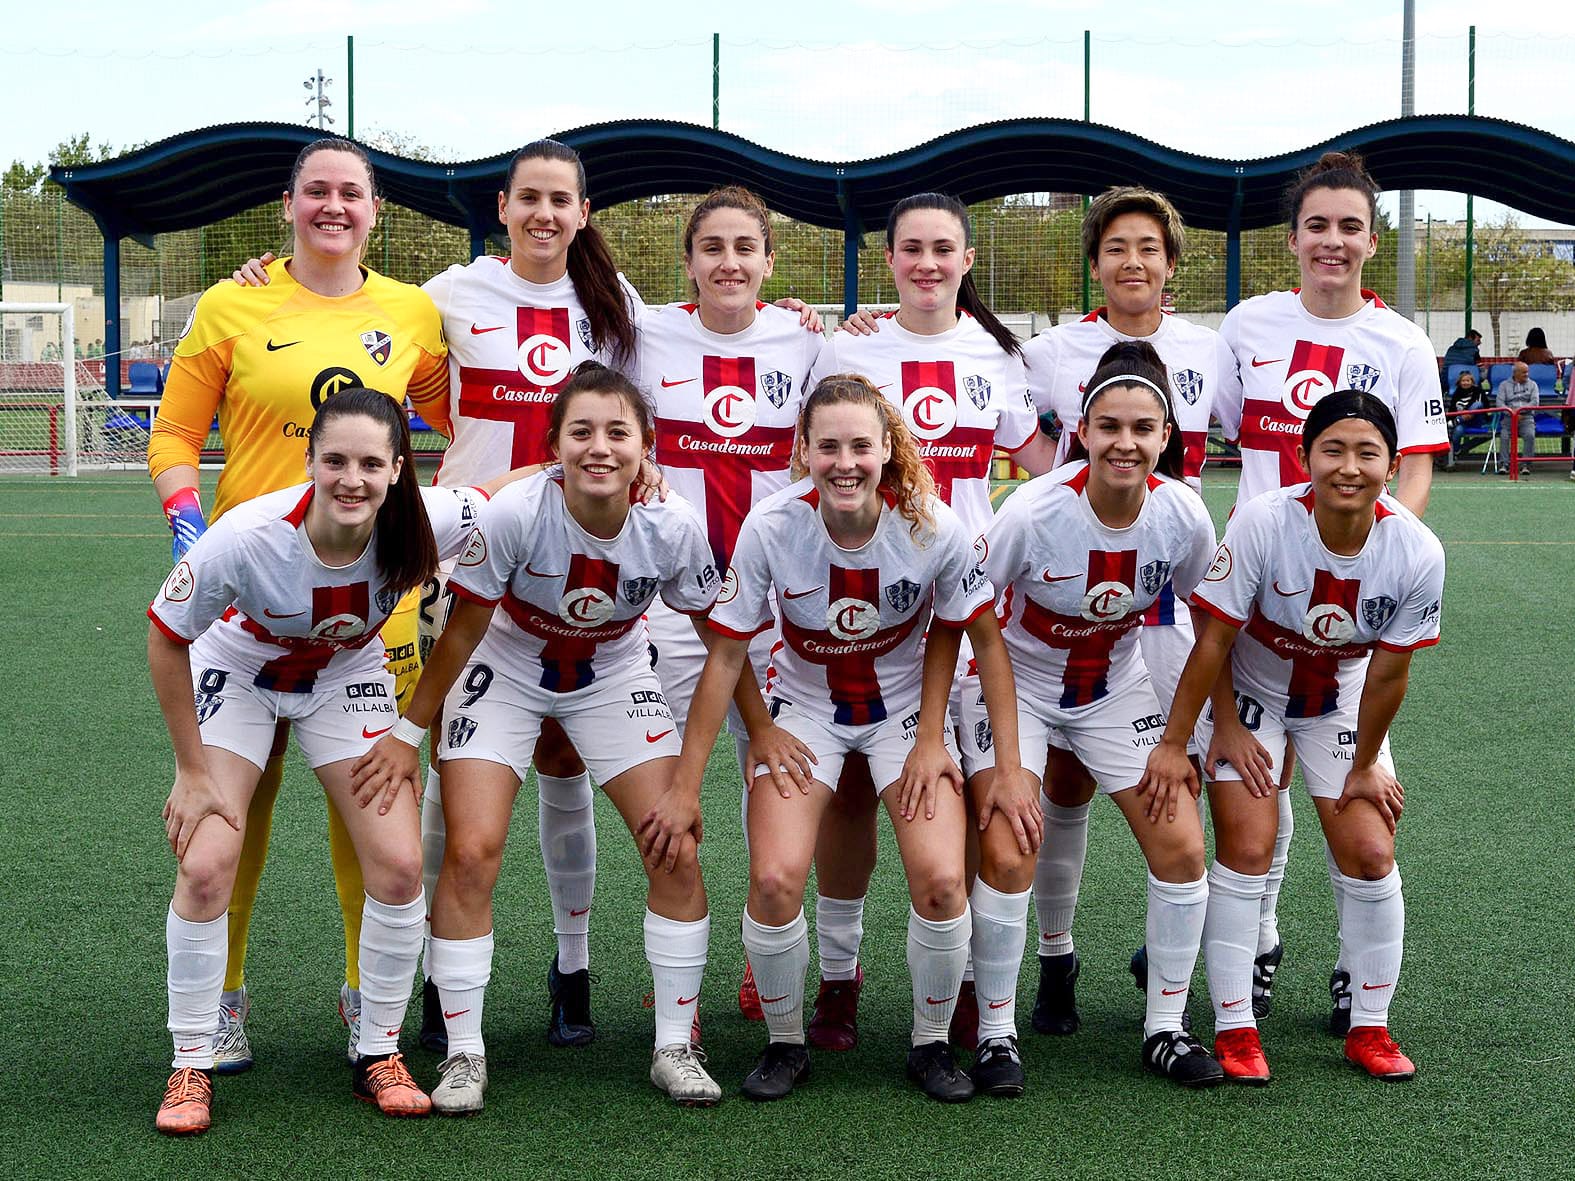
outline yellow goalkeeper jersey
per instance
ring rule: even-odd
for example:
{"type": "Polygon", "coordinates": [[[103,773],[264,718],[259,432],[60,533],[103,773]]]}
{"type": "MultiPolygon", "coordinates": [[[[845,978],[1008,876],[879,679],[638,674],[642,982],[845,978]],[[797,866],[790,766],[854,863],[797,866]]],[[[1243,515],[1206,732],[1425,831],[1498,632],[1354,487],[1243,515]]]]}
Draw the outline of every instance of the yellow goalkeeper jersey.
{"type": "Polygon", "coordinates": [[[197,464],[216,412],[226,457],[209,519],[216,519],[235,504],[302,481],[308,429],[322,400],[343,389],[360,385],[405,398],[432,428],[450,435],[447,349],[437,308],[421,288],[389,279],[363,267],[365,282],[358,291],[341,297],[322,297],[295,282],[281,258],[268,266],[269,285],[245,288],[225,279],[202,294],[174,356],[147,453],[153,477],[174,466],[197,464]]]}

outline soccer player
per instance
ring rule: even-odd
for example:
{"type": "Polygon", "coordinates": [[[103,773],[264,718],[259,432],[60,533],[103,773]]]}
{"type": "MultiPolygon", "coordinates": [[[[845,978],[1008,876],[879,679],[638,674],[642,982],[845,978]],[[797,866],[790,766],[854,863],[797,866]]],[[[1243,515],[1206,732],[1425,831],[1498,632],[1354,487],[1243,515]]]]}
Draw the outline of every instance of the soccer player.
{"type": "MultiPolygon", "coordinates": [[[[299,477],[300,455],[316,410],[345,388],[374,385],[401,403],[406,397],[434,428],[448,430],[446,352],[439,314],[420,289],[382,277],[359,262],[380,206],[373,168],[360,148],[346,139],[315,140],[300,151],[283,197],[283,212],[294,233],[294,254],[269,264],[270,286],[251,290],[223,281],[202,294],[176,350],[149,445],[148,468],[174,534],[174,557],[178,561],[207,526],[198,496],[198,464],[216,412],[227,459],[212,503],[214,522],[242,501],[292,485],[299,477]]],[[[250,798],[245,844],[229,907],[229,951],[214,1068],[221,1073],[245,1070],[254,1061],[244,1027],[250,1004],[244,973],[249,923],[267,851],[273,807],[282,777],[282,732],[279,747],[250,798]]],[[[357,954],[364,891],[352,841],[337,806],[328,809],[331,856],[344,920],[346,972],[338,1007],[349,1029],[347,1055],[356,1058],[359,985],[357,954]]],[[[418,670],[416,624],[419,595],[412,592],[392,615],[382,640],[400,693],[408,694],[418,670]]]]}
{"type": "MultiPolygon", "coordinates": [[[[771,723],[797,737],[811,752],[806,760],[754,768],[749,810],[750,887],[742,934],[771,1039],[742,1087],[756,1101],[783,1098],[810,1073],[802,1016],[809,942],[802,900],[822,816],[830,805],[846,757],[863,754],[892,820],[910,886],[908,949],[914,1018],[906,1072],[932,1099],[967,1101],[975,1087],[953,1060],[946,1036],[968,952],[970,924],[964,881],[963,811],[947,706],[963,630],[973,638],[983,693],[1004,740],[1016,751],[1012,672],[990,607],[993,597],[962,523],[934,494],[934,483],[895,407],[864,378],[844,374],[820,380],[799,414],[793,470],[800,480],[760,502],[745,520],[711,626],[718,634],[698,688],[672,788],[642,825],[648,857],[681,847],[700,832],[700,785],[708,756],[754,635],[774,623],[770,597],[777,595],[781,637],[768,690],[771,723]]],[[[1022,771],[1003,758],[1003,804],[1026,846],[1038,842],[1039,824],[1036,796],[1022,771]]]]}
{"type": "MultiPolygon", "coordinates": [[[[1361,284],[1363,264],[1377,252],[1376,185],[1355,154],[1328,152],[1301,174],[1286,196],[1291,215],[1288,243],[1298,262],[1301,287],[1248,299],[1227,313],[1220,332],[1235,356],[1241,384],[1241,408],[1220,413],[1221,422],[1239,421],[1242,468],[1236,504],[1240,507],[1257,495],[1307,479],[1299,455],[1301,431],[1311,408],[1332,390],[1355,389],[1373,394],[1388,407],[1396,421],[1399,459],[1394,497],[1419,518],[1425,513],[1432,479],[1434,453],[1449,448],[1435,354],[1426,335],[1361,284]]],[[[1290,756],[1280,763],[1279,834],[1264,897],[1256,959],[1253,1008],[1261,1020],[1271,1009],[1274,972],[1283,954],[1275,915],[1294,823],[1288,795],[1290,756]]],[[[1350,994],[1344,982],[1347,965],[1338,963],[1331,977],[1332,1029],[1342,1034],[1349,1022],[1350,994]]],[[[1240,744],[1246,737],[1234,719],[1222,718],[1214,736],[1240,744]]],[[[1344,881],[1333,876],[1337,910],[1344,881]]]]}
{"type": "Polygon", "coordinates": [[[1205,956],[1216,1019],[1216,1052],[1228,1078],[1263,1084],[1270,1078],[1249,1000],[1257,923],[1278,824],[1275,783],[1261,768],[1279,763],[1292,739],[1325,836],[1340,907],[1341,957],[1351,998],[1345,1057],[1380,1080],[1408,1080],[1416,1069],[1388,1033],[1388,1012],[1397,984],[1403,949],[1404,905],[1393,845],[1405,794],[1395,775],[1386,737],[1405,695],[1412,653],[1439,640],[1445,557],[1438,539],[1385,487],[1402,462],[1395,418],[1380,397],[1347,389],[1322,398],[1308,410],[1296,459],[1310,478],[1239,505],[1194,602],[1206,615],[1160,742],[1150,755],[1143,785],[1161,793],[1196,785],[1196,773],[1183,748],[1206,699],[1213,698],[1197,732],[1206,747],[1221,717],[1233,717],[1248,735],[1243,744],[1210,747],[1209,792],[1217,838],[1205,934],[1205,956]],[[1228,686],[1215,687],[1228,666],[1228,686]]]}
{"type": "Polygon", "coordinates": [[[472,490],[418,489],[404,410],[385,393],[356,387],[327,401],[310,424],[306,453],[309,482],[235,505],[179,560],[150,609],[149,666],[175,750],[177,774],[164,810],[167,835],[179,865],[167,918],[169,1026],[174,1042],[173,1070],[155,1124],[162,1133],[191,1135],[208,1129],[227,950],[226,912],[242,851],[250,800],[274,749],[276,724],[291,728],[349,832],[364,879],[359,954],[362,1006],[353,1079],[354,1093],[392,1116],[425,1116],[431,1104],[404,1066],[397,1040],[420,949],[423,918],[416,797],[397,790],[375,794],[351,787],[350,764],[397,720],[392,682],[375,639],[399,600],[466,541],[485,495],[472,490]]]}
{"type": "MultiPolygon", "coordinates": [[[[1147,939],[1156,987],[1148,989],[1141,1059],[1146,1068],[1191,1088],[1220,1082],[1220,1067],[1182,1025],[1189,983],[1198,953],[1208,899],[1201,823],[1193,800],[1136,791],[1165,712],[1148,674],[1138,639],[1145,615],[1169,585],[1185,596],[1201,579],[1214,552],[1214,530],[1201,499],[1183,481],[1185,444],[1172,411],[1169,374],[1153,347],[1142,341],[1113,344],[1088,380],[1066,466],[1022,486],[1008,499],[985,537],[983,568],[998,591],[998,611],[1018,682],[1022,766],[1042,769],[1052,746],[1069,751],[1122,810],[1149,863],[1147,939]]],[[[981,1003],[976,1085],[1019,1094],[1024,1086],[1013,1015],[1035,859],[997,828],[981,837],[982,861],[973,894],[975,974],[981,1003]]],[[[964,768],[984,812],[1003,745],[981,710],[971,676],[964,684],[961,733],[964,768]]],[[[1046,841],[1084,838],[1047,826],[1046,841]]]]}
{"type": "MultiPolygon", "coordinates": [[[[681,497],[631,504],[631,491],[654,438],[651,410],[628,379],[593,362],[579,367],[554,402],[548,440],[562,463],[492,500],[449,582],[457,600],[402,722],[356,767],[355,782],[364,788],[417,777],[420,739],[443,701],[442,777],[447,840],[432,911],[430,970],[445,1016],[449,1051],[432,1101],[443,1114],[465,1114],[482,1109],[488,1075],[481,1020],[493,949],[491,902],[514,801],[543,721],[555,717],[632,830],[666,788],[680,744],[648,656],[641,616],[659,591],[673,609],[704,616],[721,586],[702,524],[681,497]]],[[[710,1105],[721,1096],[689,1034],[707,955],[709,916],[694,840],[644,860],[649,878],[644,943],[655,981],[656,1039],[649,1072],[652,1082],[680,1104],[710,1105]]]]}
{"type": "MultiPolygon", "coordinates": [[[[1217,332],[1162,310],[1164,287],[1182,256],[1186,236],[1180,215],[1164,195],[1140,188],[1115,187],[1093,200],[1082,221],[1082,244],[1092,272],[1104,291],[1105,304],[1078,320],[1046,329],[1023,347],[1030,393],[1040,414],[1053,413],[1063,426],[1057,460],[1063,462],[1074,440],[1089,382],[1105,351],[1120,341],[1141,340],[1153,346],[1168,377],[1166,395],[1184,449],[1180,478],[1199,491],[1210,417],[1220,415],[1228,437],[1237,434],[1240,394],[1235,358],[1217,332]]],[[[1038,1032],[1068,1035],[1080,1027],[1074,988],[1081,967],[1071,934],[1086,851],[1089,806],[1095,792],[1095,782],[1074,758],[1052,746],[1046,796],[1042,803],[1052,837],[1041,846],[1034,884],[1040,975],[1032,1022],[1038,1032]]],[[[1139,642],[1158,702],[1167,709],[1194,638],[1189,614],[1167,583],[1144,616],[1139,642]]]]}
{"type": "MultiPolygon", "coordinates": [[[[955,197],[923,192],[898,201],[887,218],[886,257],[900,301],[897,312],[878,316],[860,313],[827,344],[810,379],[841,372],[862,374],[897,406],[935,480],[939,498],[955,512],[971,539],[982,535],[992,519],[989,491],[990,463],[997,448],[1011,453],[1014,461],[1034,475],[1050,469],[1054,448],[1039,432],[1022,365],[1020,343],[983,303],[970,274],[976,256],[967,209],[955,197]]],[[[875,862],[875,793],[861,762],[854,759],[828,810],[817,855],[816,933],[821,964],[821,987],[809,1028],[809,1042],[823,1049],[849,1049],[857,1042],[856,1012],[863,977],[858,964],[865,897],[875,862]]],[[[956,1010],[953,1041],[972,1049],[976,1028],[973,981],[968,973],[956,1010]]],[[[958,690],[954,689],[951,716],[958,717],[958,690]]]]}

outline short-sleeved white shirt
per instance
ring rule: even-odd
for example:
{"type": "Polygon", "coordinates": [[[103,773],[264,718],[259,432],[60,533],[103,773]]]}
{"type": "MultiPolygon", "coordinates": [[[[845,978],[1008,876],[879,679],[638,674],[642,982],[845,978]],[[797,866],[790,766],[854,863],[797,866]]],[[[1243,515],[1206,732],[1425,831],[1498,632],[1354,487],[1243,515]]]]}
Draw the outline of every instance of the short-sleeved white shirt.
{"type": "MultiPolygon", "coordinates": [[[[272,492],[233,507],[204,534],[171,573],[147,612],[155,625],[175,642],[188,643],[201,638],[205,659],[239,674],[251,676],[256,687],[279,692],[303,693],[326,690],[380,671],[385,657],[378,633],[403,594],[388,587],[376,562],[376,531],[359,557],[347,566],[329,567],[320,561],[306,533],[305,518],[316,488],[309,483],[272,492]]],[[[463,547],[484,506],[485,496],[476,489],[425,488],[420,491],[441,557],[452,557],[463,547]]]]}
{"type": "Polygon", "coordinates": [[[692,506],[675,494],[648,504],[634,503],[618,536],[609,540],[589,534],[571,516],[564,501],[561,469],[554,468],[506,487],[486,505],[469,543],[450,576],[449,586],[458,596],[488,606],[499,606],[473,657],[505,670],[513,679],[561,694],[584,688],[628,660],[645,661],[644,612],[658,592],[672,609],[691,614],[705,614],[716,598],[720,582],[702,526],[692,506]]]}
{"type": "Polygon", "coordinates": [[[819,720],[839,725],[869,725],[913,708],[920,696],[925,631],[932,617],[945,626],[964,627],[993,603],[993,590],[977,565],[974,547],[956,514],[936,499],[929,504],[935,527],[912,534],[909,521],[887,502],[871,540],[857,550],[845,550],[832,541],[825,527],[814,482],[806,478],[761,501],[745,520],[723,590],[709,620],[713,629],[736,638],[748,638],[772,624],[771,592],[775,588],[784,646],[773,655],[772,695],[788,701],[819,720]]]}
{"type": "Polygon", "coordinates": [[[1137,635],[1144,614],[1168,583],[1183,597],[1200,581],[1216,549],[1212,524],[1200,497],[1180,481],[1150,475],[1144,504],[1134,524],[1117,530],[1102,523],[1087,501],[1088,463],[1081,460],[1026,482],[1009,497],[983,540],[982,567],[993,585],[1000,588],[998,614],[1021,695],[1045,700],[1060,709],[1075,709],[1095,703],[1145,675],[1137,635]]]}
{"type": "Polygon", "coordinates": [[[1311,484],[1274,491],[1237,507],[1209,570],[1191,599],[1200,608],[1240,628],[1231,654],[1235,690],[1256,699],[1265,709],[1285,718],[1310,718],[1357,706],[1370,653],[1375,646],[1406,652],[1438,642],[1444,577],[1444,550],[1433,533],[1388,493],[1377,500],[1373,527],[1359,555],[1338,556],[1324,546],[1313,513],[1311,484]]]}
{"type": "Polygon", "coordinates": [[[869,379],[901,412],[934,476],[940,498],[953,508],[972,537],[983,532],[993,515],[989,498],[990,464],[995,448],[1015,452],[1030,443],[1037,430],[1037,414],[1029,397],[1021,359],[1005,350],[971,315],[961,313],[956,327],[935,335],[918,335],[903,328],[893,314],[881,317],[879,331],[867,337],[840,331],[829,340],[811,374],[811,385],[834,373],[857,373],[869,379]]]}
{"type": "Polygon", "coordinates": [[[1242,467],[1237,506],[1264,492],[1304,481],[1308,475],[1294,457],[1309,410],[1326,394],[1345,389],[1361,390],[1379,397],[1395,415],[1400,453],[1441,451],[1449,447],[1435,355],[1424,332],[1365,290],[1362,309],[1343,319],[1322,319],[1305,310],[1297,291],[1282,291],[1248,299],[1228,312],[1220,331],[1234,355],[1241,383],[1240,444],[1242,467]]]}
{"type": "Polygon", "coordinates": [[[1056,456],[1057,465],[1065,462],[1071,437],[1081,417],[1082,397],[1103,353],[1119,342],[1141,340],[1154,346],[1170,376],[1169,397],[1185,442],[1184,478],[1192,487],[1199,490],[1211,415],[1219,418],[1227,437],[1236,437],[1241,397],[1235,359],[1218,332],[1173,314],[1162,314],[1158,330],[1146,337],[1132,337],[1114,330],[1101,307],[1078,320],[1045,329],[1023,347],[1029,391],[1038,414],[1055,413],[1063,428],[1056,456]]]}

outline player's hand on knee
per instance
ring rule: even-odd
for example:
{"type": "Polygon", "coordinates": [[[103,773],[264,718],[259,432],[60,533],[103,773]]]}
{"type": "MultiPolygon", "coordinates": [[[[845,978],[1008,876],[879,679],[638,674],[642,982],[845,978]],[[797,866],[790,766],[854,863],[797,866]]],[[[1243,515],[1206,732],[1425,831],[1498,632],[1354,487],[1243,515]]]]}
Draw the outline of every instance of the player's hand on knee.
{"type": "Polygon", "coordinates": [[[1162,815],[1171,821],[1175,820],[1177,804],[1181,792],[1185,791],[1195,799],[1201,791],[1196,769],[1186,753],[1185,744],[1161,741],[1149,754],[1144,774],[1137,786],[1139,797],[1149,797],[1147,812],[1150,822],[1157,822],[1162,815]]]}
{"type": "MultiPolygon", "coordinates": [[[[745,764],[750,767],[762,766],[766,768],[773,786],[783,799],[790,799],[795,786],[801,794],[808,795],[813,779],[812,765],[818,765],[818,760],[811,749],[794,735],[780,726],[772,724],[749,737],[745,764]]],[[[753,776],[750,781],[751,789],[754,781],[753,776]]]]}
{"type": "Polygon", "coordinates": [[[1205,766],[1211,768],[1225,761],[1237,770],[1250,794],[1259,798],[1271,798],[1279,786],[1277,778],[1273,773],[1274,761],[1268,751],[1244,725],[1234,721],[1216,726],[1207,754],[1205,766]]]}
{"type": "Polygon", "coordinates": [[[409,781],[419,803],[419,753],[417,748],[390,735],[385,735],[351,767],[351,791],[356,804],[364,810],[381,792],[385,797],[379,813],[386,813],[405,781],[409,781]]]}
{"type": "Polygon", "coordinates": [[[242,286],[266,286],[270,281],[264,269],[277,258],[273,252],[265,252],[261,258],[250,258],[232,273],[232,282],[242,286]]]}
{"type": "Polygon", "coordinates": [[[1376,808],[1391,834],[1395,833],[1404,803],[1404,790],[1392,773],[1375,764],[1364,768],[1354,769],[1347,775],[1341,795],[1333,806],[1336,814],[1342,814],[1353,800],[1366,799],[1376,808]]]}
{"type": "Polygon", "coordinates": [[[240,815],[224,798],[205,771],[178,772],[162,813],[168,841],[178,861],[183,860],[196,829],[205,818],[211,815],[218,815],[237,832],[241,831],[240,815]]]}
{"type": "Polygon", "coordinates": [[[934,819],[936,795],[949,784],[958,795],[962,793],[964,781],[961,771],[941,741],[920,738],[907,756],[898,786],[900,811],[906,821],[914,819],[922,805],[926,819],[934,819]]]}
{"type": "Polygon", "coordinates": [[[996,812],[1000,812],[1010,825],[1020,853],[1029,857],[1037,853],[1043,838],[1043,815],[1039,802],[1039,788],[1030,775],[1020,767],[1013,772],[1005,774],[998,769],[978,806],[980,832],[987,829],[996,812]]]}
{"type": "Polygon", "coordinates": [[[683,839],[687,835],[692,836],[698,846],[703,835],[699,800],[688,793],[669,789],[656,801],[635,832],[645,863],[654,869],[657,865],[670,874],[676,866],[683,839]]]}

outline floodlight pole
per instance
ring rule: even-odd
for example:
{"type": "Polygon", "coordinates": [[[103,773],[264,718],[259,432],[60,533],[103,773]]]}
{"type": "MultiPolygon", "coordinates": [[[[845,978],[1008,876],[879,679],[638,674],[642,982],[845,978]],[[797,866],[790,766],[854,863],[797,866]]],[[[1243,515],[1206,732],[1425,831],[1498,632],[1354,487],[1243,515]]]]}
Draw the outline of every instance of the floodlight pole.
{"type": "Polygon", "coordinates": [[[720,89],[720,33],[713,33],[712,110],[712,123],[713,129],[719,129],[720,89]]]}
{"type": "Polygon", "coordinates": [[[354,66],[354,40],[353,35],[347,35],[347,136],[353,139],[355,134],[355,114],[354,97],[355,89],[354,66]]]}
{"type": "MultiPolygon", "coordinates": [[[[1465,257],[1464,268],[1464,332],[1469,333],[1472,328],[1474,296],[1474,196],[1469,190],[1466,195],[1465,257]]],[[[1470,25],[1468,32],[1468,116],[1474,116],[1476,25],[1470,25]]]]}

